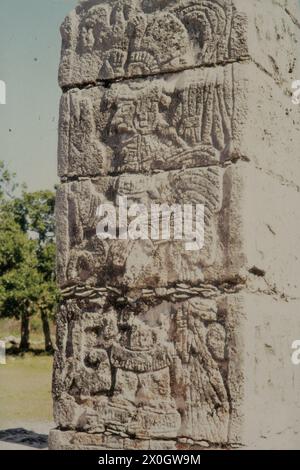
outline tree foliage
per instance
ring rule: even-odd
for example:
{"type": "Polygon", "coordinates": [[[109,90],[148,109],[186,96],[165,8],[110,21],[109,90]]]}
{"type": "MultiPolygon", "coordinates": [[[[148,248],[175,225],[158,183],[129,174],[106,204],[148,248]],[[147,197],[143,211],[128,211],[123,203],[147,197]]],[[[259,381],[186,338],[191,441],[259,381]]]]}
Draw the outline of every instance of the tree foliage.
{"type": "Polygon", "coordinates": [[[28,192],[23,186],[21,194],[17,196],[16,192],[20,187],[15,181],[15,175],[8,172],[3,163],[0,162],[0,297],[0,316],[12,316],[21,320],[21,336],[20,349],[28,350],[30,346],[30,317],[37,314],[41,316],[45,338],[45,349],[49,351],[53,349],[51,339],[49,321],[54,312],[58,296],[55,281],[55,261],[54,218],[54,192],[48,191],[28,192]]]}

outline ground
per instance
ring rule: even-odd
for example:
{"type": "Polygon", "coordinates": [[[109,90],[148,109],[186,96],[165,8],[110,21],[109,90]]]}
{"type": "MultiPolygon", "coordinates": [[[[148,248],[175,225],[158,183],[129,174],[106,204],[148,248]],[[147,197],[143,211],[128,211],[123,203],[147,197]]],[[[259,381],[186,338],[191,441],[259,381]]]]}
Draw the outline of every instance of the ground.
{"type": "MultiPolygon", "coordinates": [[[[21,356],[8,354],[6,358],[6,365],[0,365],[0,450],[9,449],[46,449],[48,432],[54,425],[52,421],[52,403],[51,394],[52,356],[44,354],[36,354],[43,345],[43,339],[38,329],[32,334],[33,345],[36,349],[36,352],[31,352],[21,356]]],[[[17,336],[18,332],[14,330],[14,325],[6,320],[0,320],[0,339],[10,335],[17,336]]]]}

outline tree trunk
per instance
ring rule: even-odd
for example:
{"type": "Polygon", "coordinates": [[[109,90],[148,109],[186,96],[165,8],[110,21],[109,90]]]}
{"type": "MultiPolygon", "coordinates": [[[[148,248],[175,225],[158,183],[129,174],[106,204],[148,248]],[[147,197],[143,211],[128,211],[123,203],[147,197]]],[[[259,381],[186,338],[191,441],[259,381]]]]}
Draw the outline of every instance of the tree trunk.
{"type": "Polygon", "coordinates": [[[53,352],[53,346],[51,338],[50,328],[48,318],[47,312],[42,310],[41,311],[41,317],[43,328],[45,343],[45,351],[49,352],[53,352]]]}
{"type": "Polygon", "coordinates": [[[21,314],[21,340],[19,348],[22,351],[28,351],[30,346],[29,339],[30,332],[29,325],[29,315],[27,311],[26,311],[21,314]]]}

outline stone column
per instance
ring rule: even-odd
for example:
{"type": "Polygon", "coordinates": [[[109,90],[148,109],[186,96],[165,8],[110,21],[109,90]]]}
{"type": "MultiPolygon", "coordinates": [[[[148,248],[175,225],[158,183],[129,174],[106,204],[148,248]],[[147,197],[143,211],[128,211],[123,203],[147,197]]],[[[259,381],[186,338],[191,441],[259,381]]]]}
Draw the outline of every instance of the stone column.
{"type": "Polygon", "coordinates": [[[299,263],[300,241],[299,212],[300,159],[299,154],[300,107],[291,104],[291,82],[299,78],[300,18],[297,1],[283,0],[88,0],[81,2],[62,24],[63,44],[59,78],[62,91],[59,131],[59,175],[62,181],[57,194],[57,270],[62,299],[57,318],[57,349],[55,355],[53,389],[56,429],[50,433],[51,449],[185,449],[245,447],[258,448],[299,448],[300,418],[300,371],[291,363],[291,343],[300,336],[299,263]],[[98,206],[112,203],[120,214],[121,195],[131,204],[203,204],[205,208],[205,242],[202,250],[187,251],[185,240],[121,239],[127,224],[119,226],[119,239],[100,240],[96,234],[98,206]]]}

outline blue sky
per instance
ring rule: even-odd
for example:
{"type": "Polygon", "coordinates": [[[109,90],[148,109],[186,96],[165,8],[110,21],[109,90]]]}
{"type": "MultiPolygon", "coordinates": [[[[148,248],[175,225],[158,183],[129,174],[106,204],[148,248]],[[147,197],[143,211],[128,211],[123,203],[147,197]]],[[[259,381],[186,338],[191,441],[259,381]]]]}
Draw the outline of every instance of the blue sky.
{"type": "Polygon", "coordinates": [[[61,40],[59,31],[59,27],[67,13],[77,4],[78,0],[0,0],[0,80],[5,80],[7,88],[7,105],[0,105],[0,159],[9,163],[9,168],[17,173],[19,182],[25,182],[30,190],[50,188],[57,182],[56,171],[58,107],[61,92],[57,83],[57,75],[60,53],[61,40]]]}

